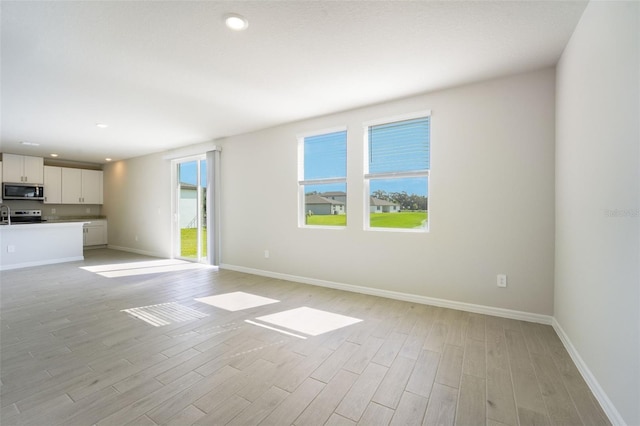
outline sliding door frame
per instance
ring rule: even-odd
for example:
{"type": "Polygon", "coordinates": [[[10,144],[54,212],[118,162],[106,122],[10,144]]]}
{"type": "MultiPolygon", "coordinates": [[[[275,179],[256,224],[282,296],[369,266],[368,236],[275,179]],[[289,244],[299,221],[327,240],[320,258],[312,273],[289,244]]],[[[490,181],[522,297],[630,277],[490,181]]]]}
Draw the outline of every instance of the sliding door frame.
{"type": "MultiPolygon", "coordinates": [[[[182,257],[180,251],[181,235],[179,219],[180,195],[180,186],[178,168],[180,163],[192,161],[198,161],[198,170],[200,166],[199,161],[206,160],[206,222],[201,224],[207,228],[206,239],[207,256],[196,260],[215,266],[219,266],[221,259],[221,227],[220,223],[221,201],[221,151],[219,147],[214,146],[204,153],[188,155],[183,157],[169,156],[164,158],[171,160],[172,219],[172,245],[171,249],[172,257],[193,261],[195,259],[182,257]]],[[[201,206],[201,194],[198,190],[198,206],[201,206]]],[[[199,251],[203,247],[199,235],[198,240],[199,251]]],[[[199,181],[202,173],[197,172],[199,181]]]]}

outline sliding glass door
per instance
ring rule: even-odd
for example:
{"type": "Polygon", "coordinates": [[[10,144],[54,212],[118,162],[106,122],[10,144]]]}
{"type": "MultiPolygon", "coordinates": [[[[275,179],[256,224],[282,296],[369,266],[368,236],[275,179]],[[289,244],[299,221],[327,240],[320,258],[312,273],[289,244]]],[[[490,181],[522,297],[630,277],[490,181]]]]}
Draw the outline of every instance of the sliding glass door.
{"type": "Polygon", "coordinates": [[[207,229],[206,225],[207,209],[206,191],[207,183],[207,163],[205,155],[177,161],[177,185],[176,192],[177,196],[176,207],[177,234],[175,252],[177,257],[194,261],[207,262],[207,229]]]}

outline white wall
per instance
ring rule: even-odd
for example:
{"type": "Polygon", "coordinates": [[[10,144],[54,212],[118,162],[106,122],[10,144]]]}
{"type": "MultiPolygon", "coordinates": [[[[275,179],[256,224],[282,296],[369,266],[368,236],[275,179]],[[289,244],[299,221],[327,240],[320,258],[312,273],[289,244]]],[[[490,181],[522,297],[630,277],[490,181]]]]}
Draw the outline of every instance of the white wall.
{"type": "Polygon", "coordinates": [[[638,2],[591,2],[587,7],[578,26],[566,48],[557,69],[556,245],[555,300],[555,318],[593,375],[626,423],[630,425],[640,425],[640,219],[639,128],[640,112],[639,27],[640,7],[638,2]]]}
{"type": "Polygon", "coordinates": [[[171,161],[163,158],[161,153],[107,164],[104,169],[104,200],[103,213],[108,219],[108,238],[109,246],[161,257],[171,257],[171,186],[171,161]]]}
{"type": "Polygon", "coordinates": [[[226,265],[430,297],[547,315],[553,312],[554,231],[554,163],[555,69],[545,70],[484,82],[281,126],[263,131],[223,139],[222,164],[222,263],[226,265]],[[363,121],[428,109],[432,111],[432,165],[429,194],[430,232],[426,234],[363,231],[363,121]],[[297,227],[297,134],[348,125],[348,225],[344,230],[302,229],[297,227]],[[497,289],[495,276],[505,272],[509,278],[509,288],[497,289]],[[263,254],[268,248],[271,258],[265,259],[263,254]]]}

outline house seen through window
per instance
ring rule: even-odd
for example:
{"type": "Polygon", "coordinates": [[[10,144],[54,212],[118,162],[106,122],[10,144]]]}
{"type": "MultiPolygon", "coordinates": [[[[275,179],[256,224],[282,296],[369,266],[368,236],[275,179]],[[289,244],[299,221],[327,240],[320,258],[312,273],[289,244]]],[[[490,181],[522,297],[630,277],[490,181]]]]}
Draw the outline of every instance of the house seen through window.
{"type": "Polygon", "coordinates": [[[299,189],[300,203],[299,222],[301,226],[333,226],[342,227],[346,226],[347,217],[346,200],[346,170],[347,166],[346,151],[347,130],[342,130],[304,137],[299,139],[299,189]]]}

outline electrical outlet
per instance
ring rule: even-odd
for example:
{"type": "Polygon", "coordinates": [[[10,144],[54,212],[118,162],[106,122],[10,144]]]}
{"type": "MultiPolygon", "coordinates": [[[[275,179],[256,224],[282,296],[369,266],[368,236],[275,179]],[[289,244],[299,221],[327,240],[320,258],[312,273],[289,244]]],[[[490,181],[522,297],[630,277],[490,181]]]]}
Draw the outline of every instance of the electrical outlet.
{"type": "Polygon", "coordinates": [[[269,250],[264,250],[264,257],[265,259],[269,259],[270,255],[269,250]]]}
{"type": "Polygon", "coordinates": [[[90,208],[86,208],[86,213],[89,214],[91,213],[91,209],[90,208]]]}
{"type": "Polygon", "coordinates": [[[135,240],[136,242],[140,240],[139,239],[138,235],[135,235],[135,240]]]}
{"type": "Polygon", "coordinates": [[[507,275],[505,274],[501,274],[497,275],[497,286],[499,287],[506,288],[507,286],[507,275]]]}
{"type": "Polygon", "coordinates": [[[51,209],[51,214],[56,214],[56,209],[54,208],[51,209]]]}
{"type": "Polygon", "coordinates": [[[8,245],[7,248],[7,252],[12,253],[16,252],[15,251],[15,246],[13,245],[8,245]]]}

